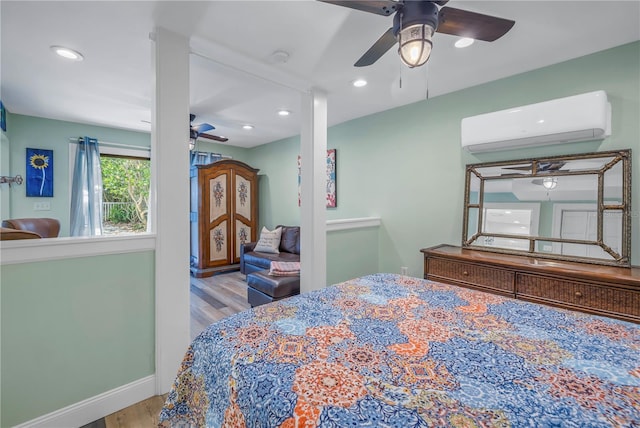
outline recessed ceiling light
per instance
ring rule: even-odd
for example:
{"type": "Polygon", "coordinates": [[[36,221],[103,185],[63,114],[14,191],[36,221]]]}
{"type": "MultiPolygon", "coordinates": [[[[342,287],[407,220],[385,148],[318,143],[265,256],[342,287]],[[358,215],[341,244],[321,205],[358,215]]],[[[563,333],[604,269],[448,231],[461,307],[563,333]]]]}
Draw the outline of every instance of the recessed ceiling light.
{"type": "Polygon", "coordinates": [[[353,86],[358,87],[363,87],[367,85],[367,81],[363,79],[358,79],[352,82],[353,86]]]}
{"type": "Polygon", "coordinates": [[[289,116],[291,112],[287,110],[283,109],[282,109],[278,111],[278,115],[283,116],[289,116]]]}
{"type": "Polygon", "coordinates": [[[243,129],[248,130],[252,130],[254,127],[253,126],[249,124],[246,124],[242,126],[243,129]]]}
{"type": "Polygon", "coordinates": [[[51,46],[50,49],[63,58],[75,61],[83,61],[83,55],[76,51],[72,49],[60,46],[51,46]]]}
{"type": "Polygon", "coordinates": [[[280,50],[276,50],[278,51],[273,52],[270,57],[271,62],[275,63],[282,64],[286,63],[289,59],[290,56],[288,52],[280,50]]]}
{"type": "Polygon", "coordinates": [[[455,42],[455,47],[460,48],[468,47],[469,46],[473,44],[475,40],[471,38],[465,38],[467,37],[463,38],[462,38],[455,42]]]}

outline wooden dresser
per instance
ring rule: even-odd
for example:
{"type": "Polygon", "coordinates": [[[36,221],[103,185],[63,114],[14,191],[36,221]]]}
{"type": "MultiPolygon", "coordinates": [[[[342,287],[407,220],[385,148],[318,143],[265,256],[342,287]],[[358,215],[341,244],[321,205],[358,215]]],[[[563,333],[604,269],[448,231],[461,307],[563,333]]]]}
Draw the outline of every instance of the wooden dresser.
{"type": "Polygon", "coordinates": [[[557,261],[532,257],[508,255],[465,249],[450,245],[441,245],[420,250],[424,255],[424,278],[428,279],[500,294],[520,299],[603,315],[640,323],[640,267],[627,268],[606,266],[582,263],[557,261]]]}

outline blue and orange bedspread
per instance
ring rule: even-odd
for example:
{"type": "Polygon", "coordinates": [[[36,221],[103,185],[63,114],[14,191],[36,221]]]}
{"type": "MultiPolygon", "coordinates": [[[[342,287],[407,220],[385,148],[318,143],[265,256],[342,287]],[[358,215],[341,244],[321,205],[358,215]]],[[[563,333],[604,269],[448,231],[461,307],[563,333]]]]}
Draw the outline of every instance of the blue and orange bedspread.
{"type": "Polygon", "coordinates": [[[161,415],[161,426],[234,427],[425,427],[429,426],[482,427],[640,427],[640,325],[535,304],[420,279],[388,274],[375,274],[243,312],[211,325],[190,345],[161,415]]]}

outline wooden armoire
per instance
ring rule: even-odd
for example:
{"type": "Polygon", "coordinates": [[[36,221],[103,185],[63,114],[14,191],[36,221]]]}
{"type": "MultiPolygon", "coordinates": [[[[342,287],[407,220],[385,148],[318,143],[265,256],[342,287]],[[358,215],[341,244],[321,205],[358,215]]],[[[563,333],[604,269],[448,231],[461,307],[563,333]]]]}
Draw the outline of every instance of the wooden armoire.
{"type": "Polygon", "coordinates": [[[256,241],[258,232],[258,170],[244,163],[233,160],[222,160],[206,165],[196,165],[191,168],[191,220],[191,274],[196,277],[208,277],[218,271],[234,269],[240,260],[240,247],[242,243],[256,241]]]}

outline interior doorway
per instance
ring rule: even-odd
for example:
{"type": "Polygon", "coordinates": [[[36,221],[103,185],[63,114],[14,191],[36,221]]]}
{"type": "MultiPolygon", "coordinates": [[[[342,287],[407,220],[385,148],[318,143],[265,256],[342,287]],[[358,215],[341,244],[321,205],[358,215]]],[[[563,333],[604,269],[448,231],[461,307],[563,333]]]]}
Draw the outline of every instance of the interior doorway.
{"type": "MultiPolygon", "coordinates": [[[[591,241],[597,241],[597,208],[595,204],[556,204],[554,208],[553,229],[553,236],[568,239],[591,241]]],[[[622,245],[622,211],[609,211],[603,217],[603,242],[619,255],[622,245]]],[[[568,243],[554,243],[554,253],[573,256],[608,259],[613,257],[597,245],[592,245],[568,243]]]]}

